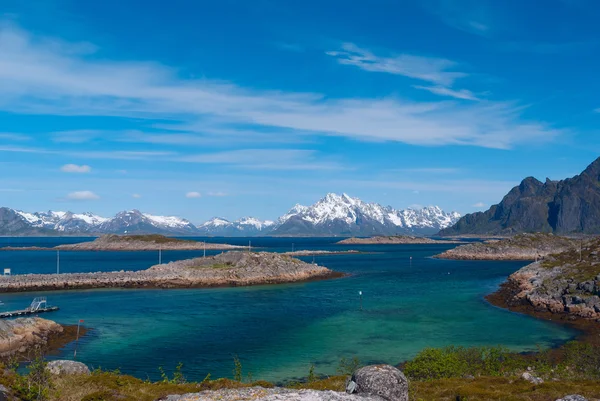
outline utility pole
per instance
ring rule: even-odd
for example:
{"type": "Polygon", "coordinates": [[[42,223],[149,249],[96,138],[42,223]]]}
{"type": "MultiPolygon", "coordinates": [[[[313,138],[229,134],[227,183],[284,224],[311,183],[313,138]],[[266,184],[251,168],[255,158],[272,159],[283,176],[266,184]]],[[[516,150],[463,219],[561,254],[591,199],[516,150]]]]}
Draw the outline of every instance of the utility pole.
{"type": "Polygon", "coordinates": [[[77,331],[76,342],[74,352],[74,360],[76,360],[76,356],[78,344],[79,335],[80,331],[80,324],[83,323],[83,320],[80,319],[78,322],[77,331]]]}
{"type": "Polygon", "coordinates": [[[203,257],[206,258],[206,243],[204,240],[203,245],[203,257]]]}
{"type": "Polygon", "coordinates": [[[159,264],[162,264],[162,248],[159,248],[159,264]]]}
{"type": "Polygon", "coordinates": [[[61,251],[57,250],[57,274],[59,274],[60,268],[60,252],[61,251]]]}

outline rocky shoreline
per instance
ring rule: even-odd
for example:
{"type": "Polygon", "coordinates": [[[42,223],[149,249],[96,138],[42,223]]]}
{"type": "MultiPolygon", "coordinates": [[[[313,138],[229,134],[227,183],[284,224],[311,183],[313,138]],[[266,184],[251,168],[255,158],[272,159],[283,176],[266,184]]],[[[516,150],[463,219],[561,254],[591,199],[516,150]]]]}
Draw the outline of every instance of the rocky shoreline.
{"type": "MultiPolygon", "coordinates": [[[[6,358],[16,354],[25,354],[37,348],[45,352],[52,352],[75,340],[77,327],[75,326],[63,326],[53,321],[36,317],[31,318],[19,318],[12,320],[0,320],[0,358],[6,358]]],[[[83,327],[80,328],[80,337],[84,335],[87,330],[83,327]]]]}
{"type": "Polygon", "coordinates": [[[486,300],[493,305],[516,312],[526,314],[536,318],[553,321],[570,327],[579,332],[578,339],[600,347],[600,237],[584,242],[580,248],[575,248],[530,264],[509,276],[496,292],[486,296],[486,300]]]}
{"type": "Polygon", "coordinates": [[[110,235],[105,235],[93,241],[71,244],[60,245],[52,248],[36,247],[5,247],[0,249],[6,251],[57,250],[70,251],[136,251],[179,250],[226,250],[243,249],[246,247],[227,244],[213,243],[179,239],[158,235],[132,235],[128,236],[110,235]]]}
{"type": "Polygon", "coordinates": [[[363,252],[356,250],[338,251],[316,250],[298,250],[300,251],[286,252],[282,255],[293,256],[322,256],[335,255],[356,254],[364,253],[363,252]]]}
{"type": "Polygon", "coordinates": [[[424,237],[406,236],[375,236],[366,238],[354,237],[348,238],[335,243],[339,245],[358,244],[461,244],[462,242],[458,240],[438,240],[424,237]]]}
{"type": "Polygon", "coordinates": [[[565,251],[574,247],[577,245],[577,241],[569,238],[557,236],[550,234],[537,233],[535,234],[520,234],[513,237],[499,240],[489,240],[482,242],[465,244],[449,250],[434,256],[436,258],[458,260],[529,260],[534,261],[545,257],[551,254],[565,251]]]}
{"type": "Polygon", "coordinates": [[[335,272],[319,265],[306,263],[300,260],[285,255],[263,252],[256,253],[237,251],[232,251],[218,255],[204,258],[197,258],[157,265],[142,271],[53,274],[39,274],[0,276],[0,291],[11,292],[105,288],[192,288],[238,286],[284,283],[341,277],[342,273],[335,272]]]}

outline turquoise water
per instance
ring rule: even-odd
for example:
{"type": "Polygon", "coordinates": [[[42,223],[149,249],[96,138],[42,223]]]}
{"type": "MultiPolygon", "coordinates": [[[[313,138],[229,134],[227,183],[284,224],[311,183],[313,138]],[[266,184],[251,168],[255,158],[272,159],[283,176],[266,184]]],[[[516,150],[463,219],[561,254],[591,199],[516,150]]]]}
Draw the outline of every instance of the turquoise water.
{"type": "MultiPolygon", "coordinates": [[[[505,278],[524,264],[520,262],[480,262],[435,260],[431,256],[451,247],[444,245],[354,246],[350,248],[374,252],[369,254],[325,256],[317,257],[315,262],[350,275],[341,279],[285,285],[236,288],[180,290],[96,290],[46,293],[50,301],[61,307],[61,311],[44,316],[65,324],[75,324],[80,318],[93,330],[79,342],[78,359],[92,366],[123,371],[142,378],[157,379],[159,365],[171,372],[179,362],[184,362],[184,372],[189,379],[200,380],[210,372],[213,377],[232,376],[233,355],[239,355],[246,372],[251,371],[254,378],[277,381],[306,376],[311,364],[315,364],[317,373],[333,374],[340,358],[357,356],[363,363],[384,362],[395,364],[413,356],[424,347],[451,345],[503,345],[518,351],[536,350],[537,345],[547,347],[572,338],[575,333],[560,326],[496,308],[485,302],[483,296],[494,291],[505,278]],[[360,309],[359,291],[363,291],[363,309],[360,309]]],[[[61,271],[87,271],[143,269],[157,262],[156,252],[61,252],[61,271]]],[[[55,252],[0,252],[0,267],[11,267],[16,274],[55,271],[55,252]]],[[[274,251],[289,251],[293,242],[296,249],[346,249],[332,244],[332,239],[252,238],[253,245],[274,251]]],[[[5,310],[23,307],[37,294],[1,294],[5,310]]],[[[198,252],[163,252],[163,261],[193,257],[198,252]]],[[[39,239],[28,243],[55,245],[62,239],[39,239]]],[[[74,350],[71,343],[57,357],[71,357],[74,350]]],[[[10,241],[15,244],[17,239],[1,238],[0,247],[10,241]]],[[[234,239],[240,244],[247,244],[248,239],[234,239]]]]}

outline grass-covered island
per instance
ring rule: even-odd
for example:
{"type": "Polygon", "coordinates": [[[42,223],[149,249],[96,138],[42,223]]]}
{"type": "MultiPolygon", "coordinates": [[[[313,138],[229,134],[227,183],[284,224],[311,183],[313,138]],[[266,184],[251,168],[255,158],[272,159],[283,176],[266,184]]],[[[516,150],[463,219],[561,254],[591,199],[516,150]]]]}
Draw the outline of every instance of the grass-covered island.
{"type": "Polygon", "coordinates": [[[520,234],[513,237],[502,239],[487,240],[483,242],[465,244],[449,250],[435,256],[442,259],[469,260],[537,260],[553,253],[561,252],[577,246],[578,242],[574,239],[542,233],[535,233],[531,234],[520,234]]]}
{"type": "Polygon", "coordinates": [[[440,240],[423,237],[409,236],[376,236],[372,237],[354,237],[345,239],[335,243],[341,245],[356,244],[458,244],[462,241],[454,240],[440,240]]]}
{"type": "Polygon", "coordinates": [[[103,288],[193,288],[227,286],[244,286],[251,285],[285,283],[339,277],[343,275],[318,265],[305,262],[285,255],[263,252],[231,251],[214,256],[197,258],[156,265],[142,271],[99,272],[93,273],[39,274],[0,276],[0,291],[8,292],[103,288]]]}
{"type": "Polygon", "coordinates": [[[163,250],[222,250],[241,249],[245,247],[235,245],[215,243],[203,242],[192,240],[174,238],[156,234],[144,235],[120,235],[109,234],[100,237],[93,241],[89,241],[75,244],[66,244],[57,246],[52,248],[34,247],[8,247],[0,248],[0,250],[47,250],[49,249],[71,251],[145,251],[162,249],[163,250]]]}

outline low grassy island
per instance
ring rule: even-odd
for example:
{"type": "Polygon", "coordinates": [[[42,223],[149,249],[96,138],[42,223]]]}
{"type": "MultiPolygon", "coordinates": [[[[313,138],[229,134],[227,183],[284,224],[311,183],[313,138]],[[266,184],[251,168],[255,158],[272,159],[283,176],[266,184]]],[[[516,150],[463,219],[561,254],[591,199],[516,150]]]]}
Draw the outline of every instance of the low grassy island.
{"type": "Polygon", "coordinates": [[[214,256],[197,258],[156,265],[142,271],[51,274],[36,274],[5,276],[0,276],[0,291],[8,292],[103,288],[194,288],[224,286],[241,286],[265,284],[285,283],[339,277],[343,275],[316,264],[306,263],[298,259],[275,253],[259,252],[231,251],[214,256]]]}
{"type": "Polygon", "coordinates": [[[46,250],[50,249],[70,251],[147,251],[160,249],[165,250],[219,250],[242,249],[245,247],[235,245],[203,242],[192,240],[174,238],[156,234],[148,235],[117,235],[111,234],[102,236],[93,241],[71,244],[60,245],[53,248],[29,247],[10,247],[0,248],[0,250],[46,250]]]}
{"type": "Polygon", "coordinates": [[[489,297],[492,302],[504,306],[517,309],[527,308],[536,312],[546,312],[590,319],[600,319],[600,238],[583,241],[567,250],[560,253],[550,255],[541,260],[528,265],[512,274],[497,293],[489,297]]]}
{"type": "Polygon", "coordinates": [[[557,252],[561,252],[572,248],[577,245],[577,241],[572,239],[543,233],[537,233],[533,234],[520,234],[510,238],[495,240],[489,240],[482,242],[466,244],[446,251],[434,257],[443,259],[468,260],[536,260],[557,252]]]}
{"type": "Polygon", "coordinates": [[[405,236],[375,236],[373,237],[362,238],[356,237],[348,238],[335,243],[340,245],[355,244],[456,244],[461,242],[457,240],[437,240],[425,237],[405,236]]]}

